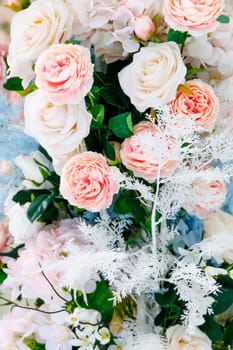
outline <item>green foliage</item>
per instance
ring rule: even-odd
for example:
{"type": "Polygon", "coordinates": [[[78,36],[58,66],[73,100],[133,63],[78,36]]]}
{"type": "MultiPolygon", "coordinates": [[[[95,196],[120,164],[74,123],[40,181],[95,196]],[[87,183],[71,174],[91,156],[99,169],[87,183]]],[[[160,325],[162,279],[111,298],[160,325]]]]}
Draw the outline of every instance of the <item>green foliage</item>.
{"type": "Polygon", "coordinates": [[[115,159],[115,152],[113,147],[109,142],[105,142],[104,147],[104,152],[108,159],[112,160],[113,162],[115,159]]]}
{"type": "Polygon", "coordinates": [[[22,83],[22,79],[18,77],[12,77],[8,79],[4,85],[3,85],[6,90],[11,91],[15,91],[22,96],[25,96],[31,92],[37,89],[37,87],[32,83],[30,83],[26,89],[23,88],[22,83]]]}
{"type": "Polygon", "coordinates": [[[204,72],[206,70],[203,68],[190,68],[186,70],[188,71],[187,72],[185,78],[187,80],[189,80],[193,78],[198,73],[204,72]]]}
{"type": "Polygon", "coordinates": [[[100,129],[102,127],[104,119],[105,112],[105,108],[104,105],[100,104],[97,104],[93,106],[90,111],[93,117],[92,119],[91,128],[94,129],[100,129]]]}
{"type": "Polygon", "coordinates": [[[0,268],[0,284],[2,284],[6,278],[7,276],[7,274],[2,270],[4,269],[0,268]]]}
{"type": "Polygon", "coordinates": [[[170,28],[167,36],[167,40],[169,41],[173,41],[177,43],[178,44],[184,45],[183,44],[185,43],[188,33],[186,32],[182,32],[177,30],[171,29],[170,28]]]}
{"type": "Polygon", "coordinates": [[[131,214],[136,222],[144,228],[144,223],[148,215],[143,204],[142,203],[138,198],[138,193],[135,191],[129,191],[123,190],[121,191],[120,191],[119,195],[114,204],[114,212],[117,214],[131,214]]]}
{"type": "Polygon", "coordinates": [[[227,345],[231,345],[229,346],[233,347],[233,320],[229,322],[225,328],[223,337],[224,343],[227,345]]]}
{"type": "Polygon", "coordinates": [[[211,340],[213,342],[217,342],[222,341],[223,337],[223,334],[221,326],[215,321],[213,317],[209,316],[206,316],[205,319],[205,323],[199,327],[211,340]]]}
{"type": "Polygon", "coordinates": [[[223,287],[219,293],[215,296],[215,303],[213,304],[213,308],[214,314],[218,314],[222,313],[228,309],[232,304],[233,306],[233,289],[231,288],[223,287]]]}
{"type": "Polygon", "coordinates": [[[162,326],[163,328],[163,332],[165,333],[167,328],[176,324],[180,323],[180,319],[182,312],[183,314],[184,305],[178,299],[173,285],[168,285],[167,287],[167,291],[164,293],[155,293],[155,299],[161,308],[160,312],[155,319],[155,325],[158,326],[162,326]]]}
{"type": "Polygon", "coordinates": [[[155,299],[158,304],[162,307],[166,308],[170,308],[171,305],[174,304],[174,303],[176,299],[176,294],[175,290],[171,287],[167,292],[163,294],[159,293],[155,293],[155,299]]]}
{"type": "Polygon", "coordinates": [[[0,253],[0,256],[5,256],[10,257],[15,259],[18,258],[19,254],[18,256],[18,250],[22,248],[23,246],[24,248],[24,244],[20,244],[22,245],[19,245],[10,251],[11,252],[0,253]]]}
{"type": "Polygon", "coordinates": [[[43,189],[32,189],[30,190],[21,190],[16,193],[13,197],[12,200],[15,202],[21,204],[19,205],[24,205],[25,203],[30,202],[35,198],[41,195],[48,195],[51,193],[47,190],[43,189]]]}
{"type": "Polygon", "coordinates": [[[36,342],[36,340],[28,338],[25,338],[24,341],[25,345],[26,345],[32,350],[44,350],[46,349],[44,344],[40,344],[36,342]]]}
{"type": "Polygon", "coordinates": [[[43,194],[36,197],[31,203],[27,211],[27,216],[30,221],[33,222],[41,217],[45,212],[51,203],[55,196],[55,193],[52,193],[48,195],[47,194],[43,194]]]}
{"type": "Polygon", "coordinates": [[[8,79],[4,85],[3,85],[6,90],[13,91],[23,91],[24,89],[22,85],[22,79],[18,77],[12,77],[8,79]]]}
{"type": "Polygon", "coordinates": [[[109,126],[112,131],[114,135],[120,138],[125,138],[129,137],[133,135],[133,131],[132,116],[130,112],[125,112],[127,113],[120,114],[114,117],[109,120],[109,126]]]}
{"type": "Polygon", "coordinates": [[[82,295],[77,297],[77,301],[80,306],[85,308],[92,309],[96,310],[100,312],[102,316],[102,320],[107,326],[110,321],[111,321],[113,314],[114,307],[113,309],[113,307],[112,294],[109,287],[106,282],[107,281],[101,281],[97,282],[96,286],[96,290],[94,292],[87,294],[87,302],[86,304],[82,295]]]}
{"type": "Polygon", "coordinates": [[[218,22],[226,24],[230,22],[230,18],[226,15],[220,15],[217,19],[218,22]]]}

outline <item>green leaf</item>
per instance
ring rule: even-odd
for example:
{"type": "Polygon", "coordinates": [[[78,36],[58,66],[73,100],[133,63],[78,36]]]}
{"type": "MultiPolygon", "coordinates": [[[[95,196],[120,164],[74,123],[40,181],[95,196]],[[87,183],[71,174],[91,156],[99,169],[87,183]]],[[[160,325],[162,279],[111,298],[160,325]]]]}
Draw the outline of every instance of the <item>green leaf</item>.
{"type": "Polygon", "coordinates": [[[205,319],[205,323],[199,327],[212,341],[213,342],[217,342],[222,340],[223,338],[223,333],[221,327],[213,318],[214,317],[206,316],[205,319]]]}
{"type": "Polygon", "coordinates": [[[114,117],[109,120],[109,126],[115,136],[122,138],[126,138],[132,136],[133,134],[132,116],[130,112],[125,112],[127,113],[120,114],[114,117]]]}
{"type": "Polygon", "coordinates": [[[23,340],[25,344],[26,345],[32,350],[44,350],[46,349],[44,344],[40,344],[36,342],[36,340],[28,338],[26,338],[23,340]]]}
{"type": "Polygon", "coordinates": [[[25,9],[30,6],[31,1],[29,0],[18,0],[19,3],[21,7],[21,9],[25,9]]]}
{"type": "Polygon", "coordinates": [[[161,306],[165,308],[167,308],[175,302],[176,298],[176,293],[173,288],[169,288],[171,289],[167,292],[163,294],[157,293],[155,293],[155,299],[157,303],[161,306]]]}
{"type": "Polygon", "coordinates": [[[222,288],[218,294],[219,295],[215,296],[215,303],[213,304],[213,308],[214,314],[218,314],[222,313],[228,309],[233,303],[233,289],[229,288],[222,288]]]}
{"type": "Polygon", "coordinates": [[[30,190],[21,190],[14,195],[12,199],[13,201],[22,205],[28,202],[31,202],[33,197],[35,198],[41,195],[48,195],[51,193],[47,190],[43,189],[40,190],[34,189],[30,190]]]}
{"type": "Polygon", "coordinates": [[[203,72],[206,70],[203,68],[190,68],[186,70],[188,71],[187,72],[185,78],[187,80],[191,79],[189,78],[196,74],[199,73],[203,72]]]}
{"type": "Polygon", "coordinates": [[[49,196],[46,194],[41,195],[35,198],[31,203],[27,211],[27,216],[30,221],[33,222],[39,218],[44,214],[49,205],[52,201],[52,200],[55,196],[54,192],[53,194],[52,192],[49,196]]]}
{"type": "Polygon", "coordinates": [[[226,15],[220,15],[217,19],[218,22],[226,24],[230,22],[230,18],[226,15]]]}
{"type": "Polygon", "coordinates": [[[0,256],[5,256],[10,257],[15,259],[18,258],[19,254],[18,256],[18,250],[24,247],[24,244],[20,244],[22,245],[19,245],[15,248],[13,249],[9,252],[4,253],[0,253],[0,256]]]}
{"type": "MultiPolygon", "coordinates": [[[[82,307],[99,311],[101,313],[103,322],[107,324],[111,321],[113,314],[114,309],[113,307],[112,294],[106,282],[102,280],[96,283],[96,288],[94,292],[87,294],[87,304],[84,300],[82,293],[78,292],[77,295],[77,303],[82,307]]],[[[69,302],[66,307],[69,308],[73,309],[72,302],[73,304],[74,300],[70,302],[69,302]]]]}
{"type": "Polygon", "coordinates": [[[93,117],[92,119],[91,128],[93,129],[97,129],[101,128],[102,124],[103,124],[105,112],[105,108],[104,105],[100,104],[98,104],[91,108],[91,113],[93,117]]]}
{"type": "Polygon", "coordinates": [[[4,85],[3,85],[6,90],[13,91],[20,91],[24,90],[23,86],[22,85],[22,79],[18,77],[12,77],[8,79],[4,85]]]}
{"type": "Polygon", "coordinates": [[[99,281],[101,282],[97,282],[97,286],[95,291],[93,293],[87,294],[88,308],[94,309],[98,311],[102,314],[102,319],[105,323],[109,323],[112,318],[113,312],[113,301],[109,299],[112,299],[112,294],[106,282],[104,281],[99,281]]]}
{"type": "Polygon", "coordinates": [[[122,191],[120,196],[117,199],[114,205],[114,212],[117,214],[127,214],[133,211],[134,208],[136,203],[134,202],[134,198],[132,195],[131,191],[122,191]]]}
{"type": "Polygon", "coordinates": [[[49,181],[54,187],[58,189],[60,185],[60,179],[59,175],[58,175],[54,172],[52,172],[47,179],[47,181],[49,181]]]}
{"type": "Polygon", "coordinates": [[[40,145],[39,144],[38,149],[51,163],[52,161],[52,159],[46,150],[40,145]]]}
{"type": "Polygon", "coordinates": [[[183,32],[172,29],[170,29],[167,36],[167,40],[169,41],[173,41],[177,43],[178,44],[182,44],[182,46],[185,42],[187,37],[187,32],[183,32]]]}
{"type": "Polygon", "coordinates": [[[225,287],[231,288],[233,291],[233,279],[226,275],[219,275],[217,281],[217,282],[221,283],[222,286],[225,287]]]}
{"type": "Polygon", "coordinates": [[[113,146],[108,142],[107,141],[104,145],[104,151],[107,157],[111,160],[115,160],[115,152],[113,146]]]}
{"type": "Polygon", "coordinates": [[[53,222],[54,221],[58,219],[59,213],[58,209],[57,208],[54,204],[55,203],[51,202],[46,210],[38,219],[39,222],[44,222],[48,224],[53,222]]]}
{"type": "Polygon", "coordinates": [[[2,284],[7,277],[7,275],[3,270],[1,267],[0,272],[0,284],[2,284]]]}
{"type": "Polygon", "coordinates": [[[80,45],[81,41],[77,40],[74,38],[70,38],[70,39],[65,41],[65,44],[67,44],[80,45]]]}
{"type": "Polygon", "coordinates": [[[224,337],[223,335],[224,343],[232,346],[233,346],[233,321],[231,321],[231,323],[230,321],[224,331],[224,337]]]}

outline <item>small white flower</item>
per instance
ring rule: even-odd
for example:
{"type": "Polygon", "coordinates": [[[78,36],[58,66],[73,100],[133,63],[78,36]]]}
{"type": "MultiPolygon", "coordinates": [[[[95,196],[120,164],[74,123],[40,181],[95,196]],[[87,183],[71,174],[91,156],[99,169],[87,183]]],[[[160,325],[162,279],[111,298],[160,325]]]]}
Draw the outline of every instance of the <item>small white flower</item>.
{"type": "Polygon", "coordinates": [[[207,274],[207,275],[211,276],[226,275],[227,273],[227,271],[225,269],[221,268],[216,268],[211,266],[207,266],[205,269],[205,270],[207,274]]]}
{"type": "Polygon", "coordinates": [[[96,331],[96,336],[95,334],[97,340],[99,340],[102,345],[104,345],[108,343],[109,343],[110,339],[110,333],[108,329],[109,328],[104,327],[100,329],[99,329],[97,333],[96,331]]]}
{"type": "Polygon", "coordinates": [[[72,341],[72,345],[75,346],[79,347],[79,350],[93,350],[95,341],[95,336],[93,334],[88,337],[88,336],[81,337],[72,341]]]}

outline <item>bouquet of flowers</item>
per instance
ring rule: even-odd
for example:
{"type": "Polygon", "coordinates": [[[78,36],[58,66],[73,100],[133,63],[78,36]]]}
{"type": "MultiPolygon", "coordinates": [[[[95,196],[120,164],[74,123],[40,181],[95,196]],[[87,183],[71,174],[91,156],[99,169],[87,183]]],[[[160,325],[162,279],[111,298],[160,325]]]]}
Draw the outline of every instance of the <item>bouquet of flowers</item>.
{"type": "Polygon", "coordinates": [[[1,130],[0,180],[2,184],[4,205],[0,228],[0,312],[0,349],[41,350],[230,350],[233,344],[233,186],[231,179],[233,172],[233,0],[18,0],[6,2],[6,6],[15,11],[11,21],[9,47],[0,52],[1,106],[0,110],[1,130]]]}

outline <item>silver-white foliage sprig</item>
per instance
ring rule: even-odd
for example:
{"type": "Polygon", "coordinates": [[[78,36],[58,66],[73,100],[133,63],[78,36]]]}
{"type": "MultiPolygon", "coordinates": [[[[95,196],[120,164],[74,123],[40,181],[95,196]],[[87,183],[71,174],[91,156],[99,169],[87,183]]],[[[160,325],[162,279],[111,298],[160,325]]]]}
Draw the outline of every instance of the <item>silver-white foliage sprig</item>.
{"type": "Polygon", "coordinates": [[[101,211],[98,218],[95,219],[95,224],[93,225],[88,224],[83,220],[79,222],[79,232],[84,236],[85,240],[95,246],[97,250],[104,251],[113,251],[120,250],[124,251],[125,247],[125,242],[123,236],[123,231],[128,228],[132,221],[131,217],[126,215],[122,216],[122,215],[118,218],[112,219],[106,211],[101,211]]]}
{"type": "Polygon", "coordinates": [[[193,332],[196,326],[202,325],[205,321],[203,317],[205,315],[212,312],[212,305],[215,299],[211,295],[215,294],[219,291],[219,287],[216,283],[215,279],[210,276],[202,269],[193,263],[185,263],[181,261],[177,263],[177,264],[172,273],[170,278],[170,282],[174,284],[180,299],[184,301],[186,305],[186,309],[183,315],[183,321],[189,332],[193,332]]]}

